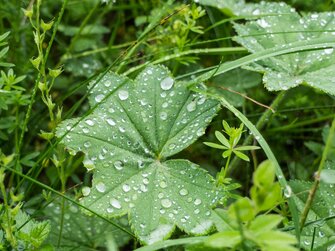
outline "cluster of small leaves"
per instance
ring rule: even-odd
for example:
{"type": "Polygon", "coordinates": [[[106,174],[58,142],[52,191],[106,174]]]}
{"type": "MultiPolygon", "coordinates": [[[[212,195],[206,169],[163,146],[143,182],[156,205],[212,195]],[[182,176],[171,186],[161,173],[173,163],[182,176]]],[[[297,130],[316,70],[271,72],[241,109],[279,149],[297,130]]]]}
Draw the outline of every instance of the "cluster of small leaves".
{"type": "Polygon", "coordinates": [[[188,146],[204,133],[206,127],[218,110],[218,103],[204,96],[190,92],[187,88],[175,82],[167,69],[161,66],[148,66],[134,81],[113,73],[108,73],[97,78],[91,83],[89,101],[92,108],[92,113],[82,118],[66,120],[58,127],[57,135],[72,153],[80,151],[86,153],[84,164],[89,171],[93,171],[92,188],[84,187],[82,191],[84,196],[82,200],[83,205],[106,217],[114,217],[128,214],[132,228],[141,241],[149,244],[165,238],[171,234],[175,225],[190,234],[203,234],[209,231],[213,223],[210,217],[210,209],[225,197],[224,190],[215,186],[214,179],[198,166],[184,159],[165,160],[188,146]]]}
{"type": "Polygon", "coordinates": [[[6,174],[5,167],[10,165],[13,159],[14,155],[5,156],[0,150],[0,186],[1,196],[3,201],[0,205],[0,250],[32,250],[40,247],[50,231],[50,225],[48,221],[43,221],[39,222],[34,220],[21,209],[23,204],[22,205],[23,194],[14,195],[13,190],[7,191],[4,183],[6,174]]]}
{"type": "Polygon", "coordinates": [[[223,150],[222,156],[223,158],[227,158],[233,154],[234,154],[239,158],[246,161],[250,161],[249,157],[243,153],[241,151],[255,150],[260,148],[256,146],[237,146],[237,145],[241,138],[243,131],[243,123],[242,125],[241,123],[239,128],[230,127],[228,123],[225,120],[221,123],[223,124],[224,132],[229,136],[229,140],[219,131],[215,131],[215,135],[222,145],[217,144],[215,143],[207,142],[203,143],[211,147],[223,150]]]}
{"type": "Polygon", "coordinates": [[[218,175],[217,180],[219,184],[229,183],[231,179],[226,177],[230,162],[230,159],[233,154],[239,158],[245,161],[250,161],[249,157],[241,151],[246,151],[259,149],[259,146],[236,146],[240,140],[242,136],[243,130],[243,124],[240,124],[240,127],[238,128],[231,127],[227,122],[223,120],[222,123],[224,129],[224,133],[229,136],[229,141],[224,134],[219,131],[215,131],[215,137],[219,140],[221,144],[214,143],[210,142],[204,142],[204,144],[213,148],[224,150],[222,154],[222,158],[228,158],[226,165],[221,171],[218,175]]]}
{"type": "MultiPolygon", "coordinates": [[[[24,106],[28,104],[29,95],[25,94],[24,95],[25,89],[17,84],[25,79],[25,76],[16,76],[12,68],[10,68],[7,72],[2,70],[1,69],[0,84],[0,139],[4,140],[8,140],[11,133],[19,126],[16,122],[17,118],[17,115],[15,111],[17,109],[16,107],[24,106]],[[9,108],[14,107],[14,113],[12,109],[9,108]]],[[[8,32],[0,36],[0,47],[8,44],[4,39],[6,39],[10,33],[8,32]]],[[[9,47],[7,46],[0,51],[0,60],[5,56],[9,49],[9,47]]],[[[11,67],[14,65],[12,64],[0,61],[0,66],[7,67],[11,67]]]]}
{"type": "Polygon", "coordinates": [[[258,214],[261,212],[274,209],[282,199],[280,185],[274,181],[275,175],[274,166],[268,161],[264,161],[257,169],[254,174],[253,179],[254,185],[250,191],[251,199],[247,198],[241,198],[229,206],[228,210],[220,209],[216,209],[213,215],[219,232],[209,237],[205,242],[205,246],[222,250],[226,250],[225,248],[252,250],[272,251],[273,250],[292,251],[297,249],[292,246],[297,243],[295,237],[278,229],[278,226],[284,218],[277,214],[258,214]]]}

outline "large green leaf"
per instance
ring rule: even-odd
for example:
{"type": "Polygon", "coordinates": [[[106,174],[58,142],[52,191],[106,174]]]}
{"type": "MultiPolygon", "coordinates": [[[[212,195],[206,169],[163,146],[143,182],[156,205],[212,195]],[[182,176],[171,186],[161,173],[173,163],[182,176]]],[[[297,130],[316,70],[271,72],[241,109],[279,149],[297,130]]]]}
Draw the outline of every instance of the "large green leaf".
{"type": "MultiPolygon", "coordinates": [[[[261,18],[256,21],[250,21],[244,24],[235,24],[235,29],[239,35],[234,39],[253,53],[272,48],[280,47],[297,41],[309,40],[319,38],[324,38],[335,37],[335,32],[331,31],[335,29],[335,13],[328,12],[315,14],[308,14],[301,16],[292,8],[290,14],[267,16],[261,18]]],[[[333,48],[326,48],[323,50],[309,51],[280,56],[267,59],[252,64],[246,67],[247,69],[264,73],[263,80],[267,88],[271,91],[285,90],[302,84],[306,84],[329,94],[335,95],[335,54],[333,48]]],[[[286,12],[290,7],[282,3],[274,4],[272,12],[286,12]]]]}
{"type": "MultiPolygon", "coordinates": [[[[312,205],[308,215],[307,222],[311,222],[319,220],[317,223],[306,226],[303,230],[301,236],[301,245],[309,251],[312,245],[317,248],[326,244],[327,243],[334,243],[335,237],[335,219],[326,219],[329,217],[335,215],[334,194],[334,185],[329,185],[321,183],[318,189],[312,205]]],[[[293,181],[290,181],[290,185],[294,194],[298,210],[302,212],[308,197],[309,191],[313,183],[296,180],[293,181]]]]}
{"type": "Polygon", "coordinates": [[[72,153],[83,151],[86,156],[84,164],[89,170],[93,170],[93,184],[92,188],[85,187],[82,203],[89,208],[106,217],[113,217],[128,214],[134,231],[144,243],[151,243],[167,237],[173,231],[175,224],[186,232],[194,234],[202,234],[207,232],[213,224],[209,216],[210,210],[223,196],[223,192],[215,186],[214,180],[207,172],[196,165],[186,160],[166,160],[167,157],[174,155],[188,146],[204,133],[205,128],[219,109],[217,101],[189,91],[182,85],[175,83],[168,70],[161,66],[150,66],[140,73],[134,81],[127,78],[110,73],[92,83],[89,100],[90,105],[94,112],[82,119],[73,119],[64,121],[57,130],[57,136],[61,137],[67,133],[62,141],[72,153]]]}

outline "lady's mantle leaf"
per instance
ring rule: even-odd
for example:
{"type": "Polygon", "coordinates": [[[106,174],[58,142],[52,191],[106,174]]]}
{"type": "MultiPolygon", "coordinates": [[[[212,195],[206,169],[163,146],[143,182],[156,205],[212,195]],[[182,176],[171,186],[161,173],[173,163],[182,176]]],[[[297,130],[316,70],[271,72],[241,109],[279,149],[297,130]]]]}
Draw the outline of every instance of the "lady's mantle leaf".
{"type": "MultiPolygon", "coordinates": [[[[289,14],[285,14],[266,16],[256,21],[250,21],[245,24],[235,24],[235,28],[239,35],[235,40],[244,46],[252,53],[275,47],[281,47],[296,41],[330,37],[335,37],[335,33],[330,30],[335,30],[335,13],[331,12],[314,14],[308,14],[301,16],[292,8],[289,14]]],[[[263,80],[267,88],[272,91],[285,90],[299,85],[303,83],[335,96],[335,54],[333,48],[326,48],[323,50],[309,51],[286,55],[271,58],[249,65],[247,69],[264,73],[263,80]]],[[[282,3],[275,5],[278,13],[283,13],[280,9],[286,10],[290,7],[282,3]]]]}
{"type": "Polygon", "coordinates": [[[93,169],[93,188],[85,188],[83,192],[86,197],[81,201],[84,205],[107,217],[111,217],[129,214],[130,221],[134,231],[144,243],[150,243],[160,240],[166,237],[172,232],[175,225],[189,233],[202,234],[209,230],[212,224],[209,210],[223,197],[223,193],[215,186],[213,178],[196,165],[186,160],[164,160],[168,157],[182,150],[188,146],[204,133],[204,129],[215,115],[219,107],[217,102],[200,95],[192,93],[183,86],[177,86],[167,69],[161,66],[152,66],[147,68],[133,81],[127,78],[111,73],[106,74],[102,79],[93,82],[89,100],[93,113],[83,119],[74,119],[64,121],[57,130],[57,137],[67,134],[61,141],[73,152],[83,151],[86,156],[84,164],[89,170],[93,169]]]}

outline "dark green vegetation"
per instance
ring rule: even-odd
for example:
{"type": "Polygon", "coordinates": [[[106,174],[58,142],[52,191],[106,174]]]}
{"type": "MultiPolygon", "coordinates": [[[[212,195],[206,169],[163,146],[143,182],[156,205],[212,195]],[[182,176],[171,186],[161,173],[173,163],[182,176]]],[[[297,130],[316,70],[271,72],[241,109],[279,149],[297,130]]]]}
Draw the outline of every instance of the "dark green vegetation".
{"type": "Polygon", "coordinates": [[[260,250],[264,251],[317,250],[335,250],[335,101],[335,5],[333,1],[304,1],[268,2],[233,0],[162,1],[156,0],[122,1],[80,0],[0,0],[0,226],[0,250],[207,250],[260,250]]]}

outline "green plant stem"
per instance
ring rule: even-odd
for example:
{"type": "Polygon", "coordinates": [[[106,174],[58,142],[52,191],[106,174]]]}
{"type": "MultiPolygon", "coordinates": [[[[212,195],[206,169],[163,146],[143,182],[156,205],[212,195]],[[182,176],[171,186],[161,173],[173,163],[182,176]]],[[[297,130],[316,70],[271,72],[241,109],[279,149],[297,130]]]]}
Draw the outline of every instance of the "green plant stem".
{"type": "Polygon", "coordinates": [[[328,115],[327,115],[320,117],[307,120],[301,122],[288,125],[276,128],[274,128],[267,131],[271,132],[285,131],[291,129],[307,126],[306,125],[314,124],[323,121],[328,120],[334,117],[334,115],[332,114],[328,115]]]}
{"type": "Polygon", "coordinates": [[[78,31],[72,39],[71,38],[70,44],[67,49],[65,55],[70,54],[72,50],[75,43],[79,38],[84,28],[96,10],[100,5],[101,4],[99,0],[97,3],[90,11],[86,16],[83,21],[82,21],[78,31]]]}
{"type": "Polygon", "coordinates": [[[327,140],[318,169],[315,175],[315,180],[313,185],[309,192],[308,198],[306,202],[305,206],[301,215],[300,222],[300,231],[302,231],[304,227],[310,209],[314,199],[317,190],[320,182],[320,176],[321,172],[324,168],[330,148],[331,148],[333,138],[335,129],[335,117],[332,122],[331,128],[330,128],[327,140]]]}
{"type": "MultiPolygon", "coordinates": [[[[258,130],[262,130],[271,116],[273,115],[273,112],[269,109],[267,109],[262,115],[257,122],[255,126],[257,129],[258,130]]],[[[286,91],[281,91],[275,98],[270,106],[272,109],[276,110],[285,97],[286,91]]],[[[234,159],[232,161],[230,170],[235,170],[235,167],[240,163],[240,159],[236,157],[234,157],[234,159]]],[[[243,146],[251,144],[254,137],[254,135],[250,134],[243,142],[243,146]]]]}
{"type": "MultiPolygon", "coordinates": [[[[35,82],[31,97],[26,114],[20,136],[18,145],[16,149],[16,162],[15,167],[19,163],[20,157],[20,151],[22,146],[23,140],[31,114],[32,110],[32,107],[35,101],[36,94],[38,89],[38,85],[41,78],[41,73],[39,73],[35,82]]],[[[46,62],[57,31],[58,30],[58,26],[62,18],[66,6],[68,2],[68,0],[64,0],[56,22],[53,28],[53,32],[47,48],[46,51],[45,55],[42,61],[43,67],[45,67],[46,62]]]]}
{"type": "Polygon", "coordinates": [[[158,64],[169,61],[173,59],[192,54],[203,54],[207,55],[212,54],[218,55],[219,54],[242,53],[244,53],[247,51],[242,47],[225,47],[221,48],[215,48],[197,49],[189,50],[169,55],[151,62],[147,62],[143,64],[133,67],[124,73],[122,74],[127,75],[128,75],[133,72],[137,71],[145,67],[150,64],[158,64]]]}

